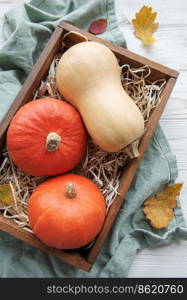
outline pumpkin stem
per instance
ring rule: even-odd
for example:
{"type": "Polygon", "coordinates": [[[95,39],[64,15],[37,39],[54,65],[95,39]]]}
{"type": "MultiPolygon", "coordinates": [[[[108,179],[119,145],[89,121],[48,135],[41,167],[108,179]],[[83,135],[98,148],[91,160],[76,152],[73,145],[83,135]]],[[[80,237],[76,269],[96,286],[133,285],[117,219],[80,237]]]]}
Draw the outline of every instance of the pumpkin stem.
{"type": "Polygon", "coordinates": [[[46,146],[48,151],[54,151],[58,149],[61,141],[61,137],[55,132],[51,132],[47,135],[46,140],[46,146]]]}
{"type": "Polygon", "coordinates": [[[140,155],[138,150],[139,140],[137,140],[135,141],[125,148],[125,151],[130,158],[132,159],[138,157],[140,155]]]}
{"type": "Polygon", "coordinates": [[[75,187],[73,183],[71,183],[67,185],[67,191],[66,195],[68,199],[72,199],[75,198],[76,194],[75,191],[75,187]]]}

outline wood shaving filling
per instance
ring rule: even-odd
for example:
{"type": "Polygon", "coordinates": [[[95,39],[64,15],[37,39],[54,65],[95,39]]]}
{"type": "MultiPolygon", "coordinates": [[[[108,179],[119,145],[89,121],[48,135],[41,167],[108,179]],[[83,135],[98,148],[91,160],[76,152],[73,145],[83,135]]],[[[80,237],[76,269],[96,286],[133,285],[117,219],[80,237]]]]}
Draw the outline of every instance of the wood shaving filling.
{"type": "MultiPolygon", "coordinates": [[[[86,155],[82,162],[71,172],[85,176],[97,184],[104,196],[106,200],[107,211],[118,195],[118,189],[120,182],[120,177],[125,164],[127,164],[129,159],[135,157],[131,145],[117,153],[109,153],[104,151],[90,139],[88,142],[86,155]]],[[[9,157],[6,148],[3,153],[3,157],[4,159],[0,167],[0,184],[8,183],[11,188],[14,200],[12,204],[6,207],[0,200],[0,208],[3,212],[4,217],[13,219],[17,224],[19,226],[32,233],[29,223],[27,212],[27,208],[28,200],[33,190],[42,182],[47,179],[44,177],[35,177],[27,175],[15,166],[9,157]]],[[[126,64],[121,66],[122,72],[121,77],[122,84],[125,90],[134,101],[141,111],[145,121],[145,126],[148,119],[153,108],[159,104],[160,100],[160,95],[166,82],[164,78],[151,83],[148,78],[151,73],[150,68],[146,65],[139,68],[132,68],[126,64]]],[[[62,54],[58,54],[54,59],[50,67],[47,77],[41,84],[37,91],[35,91],[33,99],[36,100],[39,98],[50,96],[65,101],[59,93],[56,87],[55,73],[56,67],[62,54]]],[[[136,141],[136,146],[138,145],[138,141],[136,141]]]]}

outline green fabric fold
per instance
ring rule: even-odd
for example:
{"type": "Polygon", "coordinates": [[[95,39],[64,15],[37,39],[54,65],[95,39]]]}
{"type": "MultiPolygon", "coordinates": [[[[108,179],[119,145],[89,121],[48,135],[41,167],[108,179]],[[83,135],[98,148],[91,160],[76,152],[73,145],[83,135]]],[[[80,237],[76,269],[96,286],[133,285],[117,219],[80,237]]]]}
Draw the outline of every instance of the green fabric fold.
{"type": "MultiPolygon", "coordinates": [[[[176,159],[160,126],[158,126],[155,130],[149,146],[140,165],[123,204],[107,239],[90,273],[84,272],[13,237],[0,231],[0,277],[116,277],[127,277],[130,268],[137,251],[150,246],[165,244],[182,239],[187,239],[187,228],[183,216],[179,199],[177,208],[175,212],[175,217],[170,223],[167,229],[154,229],[145,218],[142,208],[145,199],[159,191],[167,184],[172,184],[178,176],[176,159]]],[[[98,36],[126,48],[126,42],[118,27],[113,0],[52,0],[34,0],[27,4],[19,5],[6,14],[3,31],[5,40],[5,44],[0,51],[0,121],[3,119],[15,97],[58,23],[63,20],[73,24],[87,31],[91,22],[98,18],[107,18],[109,23],[107,31],[98,36]]]]}

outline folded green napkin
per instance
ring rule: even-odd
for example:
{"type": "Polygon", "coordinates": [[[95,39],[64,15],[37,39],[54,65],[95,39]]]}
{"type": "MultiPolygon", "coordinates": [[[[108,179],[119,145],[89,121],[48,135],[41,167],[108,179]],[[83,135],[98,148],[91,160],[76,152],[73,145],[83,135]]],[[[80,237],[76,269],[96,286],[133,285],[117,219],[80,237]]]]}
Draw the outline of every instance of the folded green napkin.
{"type": "MultiPolygon", "coordinates": [[[[151,245],[165,244],[182,239],[187,239],[187,228],[184,221],[179,200],[174,218],[167,229],[153,229],[143,215],[142,205],[144,200],[151,195],[159,191],[167,184],[173,183],[177,176],[177,169],[176,158],[172,153],[169,145],[159,125],[155,131],[152,139],[139,168],[115,222],[102,250],[99,255],[93,268],[90,273],[82,271],[7,234],[0,232],[0,277],[126,277],[135,255],[137,251],[151,245]]],[[[57,24],[62,20],[67,21],[87,31],[91,21],[102,17],[108,19],[109,25],[106,32],[99,36],[121,46],[126,47],[125,40],[118,27],[115,14],[114,1],[110,0],[33,0],[29,4],[19,5],[6,14],[3,31],[5,43],[0,52],[0,122],[4,117],[21,86],[57,24]]]]}

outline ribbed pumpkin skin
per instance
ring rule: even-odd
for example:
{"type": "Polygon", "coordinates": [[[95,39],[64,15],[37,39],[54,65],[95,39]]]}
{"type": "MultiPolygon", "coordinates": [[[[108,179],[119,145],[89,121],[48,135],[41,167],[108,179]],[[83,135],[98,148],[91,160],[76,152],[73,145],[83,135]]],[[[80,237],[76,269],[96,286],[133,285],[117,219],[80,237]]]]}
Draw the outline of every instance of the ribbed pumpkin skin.
{"type": "Polygon", "coordinates": [[[86,149],[86,131],[79,113],[72,105],[56,99],[50,98],[44,98],[38,100],[32,101],[23,106],[15,115],[9,127],[7,134],[7,145],[9,154],[13,161],[20,169],[29,174],[35,176],[44,176],[57,175],[68,171],[75,167],[80,161],[86,149]],[[48,151],[46,145],[46,139],[50,132],[56,132],[61,139],[61,141],[58,147],[55,151],[48,151]]]}
{"type": "Polygon", "coordinates": [[[30,224],[35,234],[42,242],[51,247],[59,249],[74,249],[82,247],[92,241],[102,228],[106,213],[106,207],[103,195],[94,183],[85,177],[73,174],[64,175],[52,178],[39,185],[32,194],[29,200],[28,213],[30,224]],[[71,199],[67,197],[67,190],[68,184],[73,184],[75,189],[75,197],[71,199]]]}

